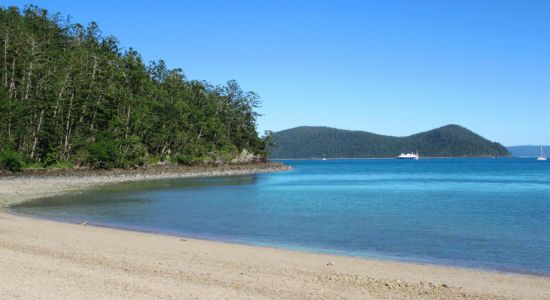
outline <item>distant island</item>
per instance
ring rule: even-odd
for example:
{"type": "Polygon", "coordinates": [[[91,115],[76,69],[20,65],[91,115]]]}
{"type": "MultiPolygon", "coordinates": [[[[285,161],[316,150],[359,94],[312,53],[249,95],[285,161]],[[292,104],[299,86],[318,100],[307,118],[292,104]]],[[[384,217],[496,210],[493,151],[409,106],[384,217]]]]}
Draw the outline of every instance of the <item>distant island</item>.
{"type": "Polygon", "coordinates": [[[363,131],[354,131],[323,127],[312,127],[308,126],[298,127],[274,133],[273,138],[275,145],[270,157],[274,159],[302,159],[327,157],[328,158],[386,158],[395,157],[401,153],[418,151],[420,157],[507,157],[511,154],[505,147],[496,142],[492,142],[469,130],[458,125],[448,125],[443,127],[403,137],[381,135],[363,131]]]}
{"type": "MultiPolygon", "coordinates": [[[[529,158],[538,157],[541,153],[541,146],[529,145],[522,145],[518,146],[511,146],[507,147],[507,149],[511,154],[514,157],[531,157],[529,158]]],[[[550,146],[542,146],[545,153],[550,153],[550,146]]]]}

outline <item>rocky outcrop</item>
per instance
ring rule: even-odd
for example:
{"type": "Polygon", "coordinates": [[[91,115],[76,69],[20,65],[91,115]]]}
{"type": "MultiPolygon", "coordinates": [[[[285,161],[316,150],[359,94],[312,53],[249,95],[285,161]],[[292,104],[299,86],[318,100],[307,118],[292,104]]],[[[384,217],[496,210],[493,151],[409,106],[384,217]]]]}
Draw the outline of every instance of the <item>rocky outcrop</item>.
{"type": "Polygon", "coordinates": [[[241,153],[235,158],[231,160],[231,163],[237,164],[250,163],[254,163],[265,162],[264,158],[260,156],[247,151],[247,149],[243,149],[241,153]]]}

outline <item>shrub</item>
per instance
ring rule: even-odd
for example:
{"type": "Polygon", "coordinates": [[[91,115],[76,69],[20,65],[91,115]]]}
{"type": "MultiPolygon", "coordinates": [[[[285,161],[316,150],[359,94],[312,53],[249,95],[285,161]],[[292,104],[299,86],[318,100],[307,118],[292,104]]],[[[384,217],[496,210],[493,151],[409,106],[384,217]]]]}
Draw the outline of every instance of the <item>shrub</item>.
{"type": "Polygon", "coordinates": [[[41,169],[43,168],[43,164],[36,162],[26,162],[23,164],[23,168],[26,169],[41,169]]]}
{"type": "Polygon", "coordinates": [[[173,156],[172,161],[178,164],[187,165],[200,165],[205,163],[208,159],[207,150],[205,146],[201,144],[189,144],[178,153],[173,156]]]}
{"type": "Polygon", "coordinates": [[[87,150],[88,154],[86,158],[86,163],[90,165],[92,168],[103,169],[110,169],[118,167],[119,162],[117,147],[116,142],[109,140],[106,139],[102,140],[96,141],[88,145],[87,150]]]}
{"type": "Polygon", "coordinates": [[[56,162],[48,165],[47,168],[52,169],[66,169],[73,168],[76,166],[74,162],[70,161],[67,161],[63,162],[56,162]]]}
{"type": "Polygon", "coordinates": [[[146,155],[145,162],[148,165],[154,165],[158,164],[162,161],[160,156],[158,155],[146,155]]]}
{"type": "Polygon", "coordinates": [[[19,172],[22,170],[23,166],[23,160],[21,156],[16,152],[8,150],[3,150],[1,151],[0,152],[0,169],[4,169],[9,170],[13,172],[19,172]]]}
{"type": "Polygon", "coordinates": [[[131,167],[144,166],[146,154],[146,149],[143,145],[132,139],[120,141],[115,141],[107,139],[101,139],[91,143],[85,147],[87,154],[85,157],[84,162],[93,168],[100,169],[126,168],[131,167]]]}
{"type": "Polygon", "coordinates": [[[58,163],[59,163],[59,152],[55,150],[50,151],[52,152],[47,153],[45,157],[44,156],[43,165],[45,167],[49,167],[58,163]]]}
{"type": "Polygon", "coordinates": [[[176,164],[192,166],[196,161],[196,157],[195,159],[192,155],[186,154],[177,154],[172,157],[172,161],[176,163],[176,164]]]}
{"type": "Polygon", "coordinates": [[[221,160],[224,162],[229,162],[240,154],[236,146],[232,145],[225,145],[219,150],[221,160]]]}
{"type": "Polygon", "coordinates": [[[124,156],[121,161],[124,168],[129,167],[143,166],[146,161],[145,157],[146,157],[147,152],[145,147],[135,139],[129,141],[125,141],[122,145],[124,156]]]}

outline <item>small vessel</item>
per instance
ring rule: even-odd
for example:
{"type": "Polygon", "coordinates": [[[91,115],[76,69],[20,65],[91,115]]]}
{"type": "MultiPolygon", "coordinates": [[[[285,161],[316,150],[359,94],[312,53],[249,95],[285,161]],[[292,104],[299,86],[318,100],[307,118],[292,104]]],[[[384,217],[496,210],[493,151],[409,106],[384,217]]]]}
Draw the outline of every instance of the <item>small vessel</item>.
{"type": "Polygon", "coordinates": [[[418,160],[419,158],[418,152],[414,153],[413,152],[409,153],[402,153],[398,156],[396,157],[399,159],[411,159],[418,160]]]}
{"type": "Polygon", "coordinates": [[[537,158],[538,161],[546,161],[547,159],[546,155],[545,154],[542,145],[541,147],[541,155],[538,157],[537,158]]]}
{"type": "Polygon", "coordinates": [[[323,156],[322,160],[325,161],[327,160],[325,154],[323,154],[323,156]]]}

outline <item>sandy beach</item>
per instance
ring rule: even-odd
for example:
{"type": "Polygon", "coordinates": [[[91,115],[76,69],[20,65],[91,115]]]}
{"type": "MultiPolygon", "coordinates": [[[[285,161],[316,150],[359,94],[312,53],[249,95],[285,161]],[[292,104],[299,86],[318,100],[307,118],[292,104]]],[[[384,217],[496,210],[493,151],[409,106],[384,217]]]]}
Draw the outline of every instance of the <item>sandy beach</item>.
{"type": "MultiPolygon", "coordinates": [[[[550,299],[550,278],[526,275],[473,270],[440,266],[335,256],[202,240],[90,226],[83,224],[67,224],[13,215],[0,211],[0,299],[550,299]]],[[[212,171],[178,174],[104,176],[0,177],[0,205],[4,208],[12,204],[37,198],[82,191],[88,188],[120,182],[196,176],[235,175],[243,173],[270,172],[274,169],[238,170],[212,171]]]]}

